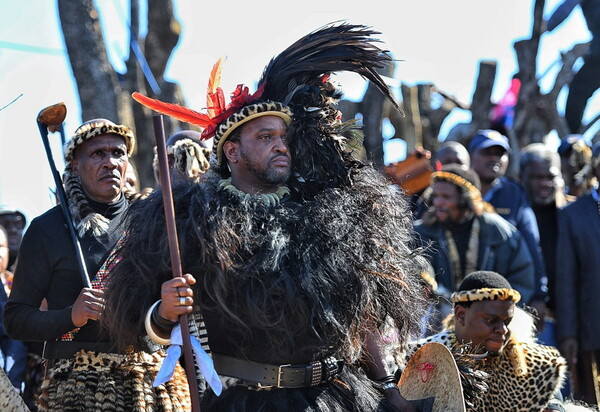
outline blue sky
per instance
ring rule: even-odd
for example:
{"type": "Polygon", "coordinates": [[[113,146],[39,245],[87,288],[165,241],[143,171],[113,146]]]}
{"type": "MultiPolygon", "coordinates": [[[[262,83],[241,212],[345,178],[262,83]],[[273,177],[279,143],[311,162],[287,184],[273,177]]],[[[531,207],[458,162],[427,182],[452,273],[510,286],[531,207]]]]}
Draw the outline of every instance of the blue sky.
{"type": "MultiPolygon", "coordinates": [[[[446,92],[468,103],[473,92],[479,61],[484,59],[497,60],[498,69],[493,97],[497,101],[506,90],[516,69],[516,60],[512,45],[515,40],[530,36],[533,1],[521,0],[459,0],[448,2],[430,0],[389,2],[384,0],[358,1],[353,0],[324,2],[309,0],[284,5],[277,1],[245,2],[210,3],[191,0],[175,0],[175,10],[182,27],[182,36],[168,67],[167,77],[181,85],[189,107],[199,109],[203,107],[207,77],[214,62],[223,55],[228,58],[222,75],[225,92],[232,91],[237,83],[254,84],[268,60],[299,37],[329,22],[342,19],[371,26],[382,33],[379,37],[395,58],[401,60],[391,85],[398,92],[400,83],[432,82],[446,92]]],[[[35,120],[39,110],[63,100],[69,109],[64,129],[69,136],[81,122],[78,100],[60,29],[56,3],[46,0],[30,0],[26,2],[0,1],[0,14],[4,18],[0,30],[0,108],[19,97],[14,103],[0,112],[0,203],[17,204],[30,219],[54,205],[51,190],[54,186],[35,120]]],[[[116,70],[122,70],[128,53],[125,13],[128,2],[124,0],[102,0],[97,3],[103,23],[104,34],[110,59],[116,70]]],[[[588,41],[590,37],[580,10],[576,9],[558,29],[542,37],[538,68],[541,74],[558,59],[560,52],[568,50],[574,43],[588,41]]],[[[359,98],[365,84],[356,76],[340,76],[339,80],[349,98],[359,98]]],[[[584,116],[589,120],[600,111],[600,93],[596,93],[584,116]]],[[[60,137],[50,135],[57,165],[62,171],[60,137]]],[[[456,122],[463,120],[466,115],[456,110],[446,123],[441,136],[456,122]]],[[[542,90],[547,89],[555,71],[551,70],[542,80],[542,90]]],[[[559,0],[547,0],[545,13],[547,17],[559,0]]],[[[558,101],[560,112],[564,103],[564,92],[558,101]]]]}

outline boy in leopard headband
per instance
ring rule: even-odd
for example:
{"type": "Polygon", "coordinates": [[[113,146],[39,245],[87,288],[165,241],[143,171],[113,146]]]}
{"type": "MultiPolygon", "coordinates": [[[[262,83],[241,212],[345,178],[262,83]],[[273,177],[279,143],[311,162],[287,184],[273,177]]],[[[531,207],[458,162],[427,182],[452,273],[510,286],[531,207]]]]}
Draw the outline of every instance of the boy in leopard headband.
{"type": "Polygon", "coordinates": [[[453,292],[468,273],[478,270],[490,270],[502,274],[519,291],[526,303],[533,293],[535,280],[531,257],[522,237],[515,227],[495,213],[490,205],[483,201],[479,188],[479,181],[475,171],[450,163],[432,174],[432,196],[429,202],[431,206],[422,219],[415,222],[415,228],[423,245],[429,245],[428,257],[434,271],[438,284],[451,293],[453,292]]]}
{"type": "Polygon", "coordinates": [[[203,127],[203,138],[215,137],[212,165],[200,182],[175,186],[174,195],[184,277],[172,279],[160,193],[130,208],[126,237],[107,292],[106,325],[124,346],[146,333],[165,345],[180,314],[201,312],[206,323],[212,358],[217,374],[235,379],[221,393],[217,382],[202,395],[202,411],[310,410],[315,411],[410,409],[385,369],[379,349],[379,327],[388,321],[398,328],[402,345],[417,331],[424,305],[420,282],[421,264],[412,248],[412,222],[407,203],[372,166],[354,158],[349,139],[357,133],[354,122],[342,122],[340,112],[333,106],[342,94],[329,78],[333,71],[353,71],[367,78],[391,99],[390,90],[375,70],[391,61],[388,54],[375,45],[374,32],[364,25],[331,24],[303,37],[269,62],[254,94],[240,84],[226,106],[218,83],[218,63],[209,82],[206,114],[135,95],[135,99],[153,109],[203,127]]]}
{"type": "Polygon", "coordinates": [[[521,300],[521,294],[501,275],[492,271],[477,271],[468,275],[452,295],[454,310],[446,321],[447,328],[440,333],[419,341],[413,345],[411,353],[426,343],[433,342],[443,343],[460,359],[464,359],[465,354],[474,358],[469,367],[487,373],[484,381],[488,388],[486,391],[474,392],[469,389],[469,379],[464,379],[465,398],[469,393],[468,410],[497,412],[512,411],[543,411],[546,406],[558,393],[563,383],[566,372],[566,361],[560,355],[556,348],[537,344],[533,336],[534,326],[532,317],[515,305],[521,300]]]}
{"type": "MultiPolygon", "coordinates": [[[[32,221],[22,241],[19,262],[14,278],[13,289],[4,311],[6,332],[14,338],[25,341],[45,341],[43,356],[47,362],[46,378],[43,382],[37,410],[104,410],[109,407],[116,411],[179,410],[189,406],[189,394],[184,383],[179,389],[174,383],[152,389],[149,376],[157,371],[165,352],[158,352],[156,346],[142,341],[133,343],[125,350],[119,351],[106,332],[101,330],[98,321],[105,307],[104,288],[112,262],[108,256],[123,233],[120,224],[133,197],[124,190],[129,158],[135,147],[135,137],[128,127],[116,124],[106,119],[95,119],[80,125],[65,146],[65,189],[73,222],[77,231],[91,286],[87,287],[83,284],[73,245],[60,206],[56,206],[32,221]],[[43,300],[49,310],[39,310],[43,300]]],[[[180,367],[172,383],[186,380],[180,367]]]]}

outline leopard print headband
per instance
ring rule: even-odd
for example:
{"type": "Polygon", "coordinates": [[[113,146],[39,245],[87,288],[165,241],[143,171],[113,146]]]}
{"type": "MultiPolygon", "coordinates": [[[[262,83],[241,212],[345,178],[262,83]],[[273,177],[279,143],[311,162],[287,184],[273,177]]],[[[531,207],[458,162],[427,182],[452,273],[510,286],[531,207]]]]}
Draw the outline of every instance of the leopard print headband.
{"type": "Polygon", "coordinates": [[[476,199],[481,199],[481,193],[479,189],[473,184],[464,178],[454,173],[443,171],[438,171],[433,173],[431,177],[433,181],[440,180],[446,181],[462,188],[468,193],[471,198],[476,199]]]}
{"type": "Polygon", "coordinates": [[[224,163],[222,146],[233,131],[245,123],[256,118],[269,115],[277,116],[283,119],[288,127],[292,120],[292,112],[290,108],[279,102],[268,101],[247,105],[240,110],[232,115],[219,125],[215,135],[213,150],[213,154],[216,158],[218,166],[224,163]]]}
{"type": "Polygon", "coordinates": [[[109,134],[114,134],[122,137],[125,141],[127,148],[127,155],[131,156],[135,147],[135,138],[133,132],[127,126],[114,124],[110,121],[102,119],[85,123],[78,127],[71,139],[66,142],[64,149],[65,162],[70,163],[74,157],[74,152],[77,147],[86,141],[100,135],[109,134]]]}
{"type": "Polygon", "coordinates": [[[519,302],[521,298],[521,294],[515,289],[501,288],[483,288],[479,289],[475,289],[455,292],[451,296],[453,303],[470,302],[489,300],[513,301],[515,303],[519,302]]]}

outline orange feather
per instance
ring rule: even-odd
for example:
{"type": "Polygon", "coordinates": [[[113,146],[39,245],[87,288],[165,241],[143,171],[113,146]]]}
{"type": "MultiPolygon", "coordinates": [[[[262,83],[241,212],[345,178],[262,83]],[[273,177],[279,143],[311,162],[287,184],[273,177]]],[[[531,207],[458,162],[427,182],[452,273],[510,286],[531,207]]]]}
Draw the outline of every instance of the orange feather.
{"type": "Polygon", "coordinates": [[[209,78],[207,90],[207,108],[208,114],[212,117],[219,114],[225,107],[224,98],[222,102],[219,98],[222,93],[217,92],[220,88],[222,67],[224,61],[224,57],[220,57],[214,65],[209,78]]]}

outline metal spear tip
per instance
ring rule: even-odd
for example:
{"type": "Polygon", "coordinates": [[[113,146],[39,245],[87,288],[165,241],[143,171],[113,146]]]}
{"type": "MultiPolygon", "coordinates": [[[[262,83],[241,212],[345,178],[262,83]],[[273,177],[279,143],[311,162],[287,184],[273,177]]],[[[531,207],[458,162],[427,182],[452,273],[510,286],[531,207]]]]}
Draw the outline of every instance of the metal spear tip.
{"type": "Polygon", "coordinates": [[[38,115],[37,120],[38,123],[45,124],[50,132],[54,132],[58,131],[60,126],[64,121],[66,117],[67,109],[64,101],[56,104],[49,106],[41,110],[38,115]]]}

